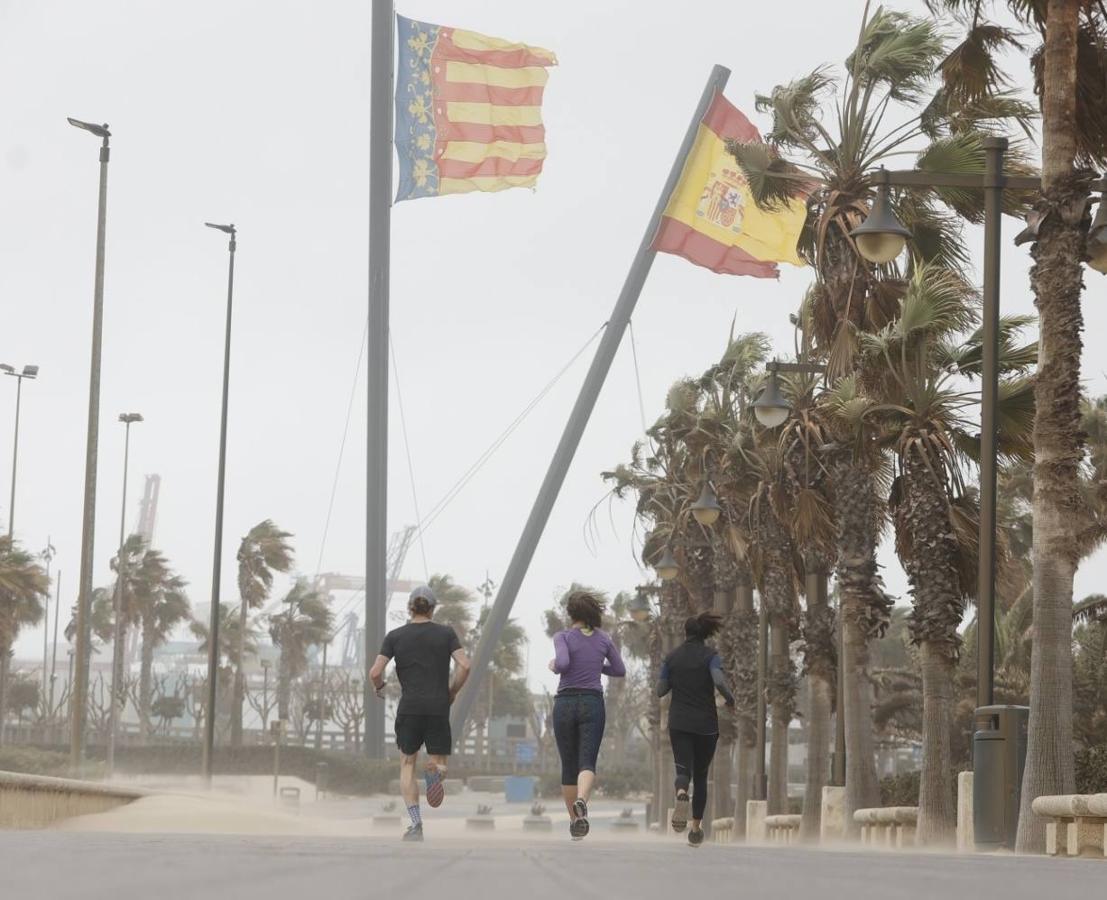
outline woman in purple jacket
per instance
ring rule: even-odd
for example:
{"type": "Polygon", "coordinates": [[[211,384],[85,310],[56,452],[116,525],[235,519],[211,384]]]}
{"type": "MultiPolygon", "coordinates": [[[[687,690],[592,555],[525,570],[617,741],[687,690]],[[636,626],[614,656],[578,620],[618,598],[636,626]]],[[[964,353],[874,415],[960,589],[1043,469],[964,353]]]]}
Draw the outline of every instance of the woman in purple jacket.
{"type": "Polygon", "coordinates": [[[570,833],[574,840],[581,840],[589,831],[587,802],[594,784],[597,757],[605,726],[605,711],[601,675],[624,678],[626,669],[612,638],[600,629],[603,607],[596,597],[586,591],[574,591],[567,601],[567,612],[572,626],[554,636],[555,657],[550,663],[550,669],[561,676],[553,713],[554,732],[562,764],[562,794],[570,816],[570,833]]]}

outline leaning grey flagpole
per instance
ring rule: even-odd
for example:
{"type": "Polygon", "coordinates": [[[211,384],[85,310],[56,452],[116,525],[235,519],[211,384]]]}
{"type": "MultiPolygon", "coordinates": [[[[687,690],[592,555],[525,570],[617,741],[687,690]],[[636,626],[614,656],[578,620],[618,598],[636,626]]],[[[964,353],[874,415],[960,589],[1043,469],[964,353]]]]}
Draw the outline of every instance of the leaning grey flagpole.
{"type": "Polygon", "coordinates": [[[716,64],[710,75],[638,249],[581,389],[502,582],[475,652],[471,677],[456,700],[451,713],[451,724],[455,741],[461,740],[465,721],[479,692],[494,649],[498,643],[536,548],[647,277],[655,255],[652,245],[665,208],[680,178],[701,122],[716,94],[724,89],[730,74],[729,69],[716,64]]]}
{"type": "Polygon", "coordinates": [[[394,5],[392,0],[373,0],[371,19],[369,285],[367,367],[367,495],[366,542],[364,691],[365,727],[365,754],[372,758],[384,758],[385,719],[383,703],[377,699],[367,673],[381,646],[386,625],[386,587],[388,404],[388,345],[390,270],[390,216],[392,197],[392,139],[394,48],[394,5]]]}

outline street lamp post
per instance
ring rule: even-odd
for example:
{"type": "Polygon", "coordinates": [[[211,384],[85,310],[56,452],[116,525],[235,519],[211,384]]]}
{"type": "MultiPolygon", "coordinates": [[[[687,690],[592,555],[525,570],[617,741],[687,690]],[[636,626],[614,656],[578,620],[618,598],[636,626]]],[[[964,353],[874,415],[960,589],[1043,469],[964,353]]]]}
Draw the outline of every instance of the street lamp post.
{"type": "Polygon", "coordinates": [[[68,118],[70,124],[101,139],[94,287],[94,300],[85,468],[81,551],[76,628],[76,657],[71,721],[70,766],[77,774],[83,759],[91,642],[91,602],[94,546],[103,314],[103,294],[106,232],[107,177],[110,154],[110,127],[68,118]]]}
{"type": "Polygon", "coordinates": [[[232,225],[204,224],[229,235],[229,255],[221,418],[215,521],[212,586],[207,665],[208,689],[208,700],[206,708],[202,771],[206,783],[211,786],[217,693],[220,593],[226,451],[228,416],[229,380],[234,271],[236,244],[236,227],[232,225]]]}
{"type": "MultiPolygon", "coordinates": [[[[942,188],[976,189],[984,192],[984,235],[982,353],[980,498],[977,603],[977,707],[991,706],[994,699],[994,620],[995,598],[997,433],[996,403],[998,394],[1001,241],[1003,195],[1005,190],[1041,191],[1041,179],[1034,176],[1007,175],[1004,171],[1004,157],[1009,143],[1005,137],[985,136],[980,140],[986,158],[983,175],[880,170],[871,177],[877,188],[877,197],[868,218],[852,232],[862,256],[876,265],[892,261],[903,249],[911,233],[897,220],[888,201],[889,187],[933,189],[942,188]]],[[[1107,267],[1107,179],[1099,179],[1090,188],[1101,193],[1098,210],[1088,235],[1088,265],[1100,272],[1107,267]]],[[[1037,224],[1032,224],[1015,242],[1032,239],[1037,224]]]]}
{"type": "Polygon", "coordinates": [[[11,488],[9,508],[8,539],[14,541],[14,524],[18,450],[22,383],[25,378],[33,380],[37,377],[39,369],[38,365],[25,365],[22,370],[18,372],[11,366],[7,364],[0,364],[0,371],[17,379],[17,389],[13,449],[11,488]]]}
{"type": "Polygon", "coordinates": [[[125,570],[125,527],[127,484],[129,461],[129,438],[131,424],[144,421],[140,413],[124,413],[119,415],[119,421],[125,425],[125,445],[117,570],[116,582],[113,599],[113,649],[110,717],[106,765],[108,777],[113,774],[115,751],[118,735],[120,707],[125,695],[122,689],[123,649],[125,635],[122,623],[125,570]]]}

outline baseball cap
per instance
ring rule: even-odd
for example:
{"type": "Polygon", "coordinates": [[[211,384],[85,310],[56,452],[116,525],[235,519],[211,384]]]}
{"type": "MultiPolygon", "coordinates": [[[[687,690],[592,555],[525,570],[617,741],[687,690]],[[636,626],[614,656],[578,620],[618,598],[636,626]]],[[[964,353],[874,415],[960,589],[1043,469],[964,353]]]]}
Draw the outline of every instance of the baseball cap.
{"type": "Polygon", "coordinates": [[[409,604],[417,600],[422,599],[429,603],[431,607],[436,606],[437,600],[431,588],[427,585],[419,585],[410,593],[409,600],[409,604]]]}

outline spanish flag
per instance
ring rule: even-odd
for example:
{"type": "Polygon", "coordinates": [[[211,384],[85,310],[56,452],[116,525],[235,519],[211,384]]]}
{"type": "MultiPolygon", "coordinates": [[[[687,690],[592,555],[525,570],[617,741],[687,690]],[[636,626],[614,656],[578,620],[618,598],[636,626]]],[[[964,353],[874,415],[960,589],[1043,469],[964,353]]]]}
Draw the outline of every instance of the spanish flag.
{"type": "Polygon", "coordinates": [[[534,186],[547,154],[541,108],[548,67],[556,65],[556,56],[548,50],[398,16],[399,62],[396,83],[395,143],[400,165],[397,200],[430,196],[534,186]]]}
{"type": "Polygon", "coordinates": [[[795,250],[806,217],[806,206],[799,198],[780,211],[760,210],[754,202],[744,177],[725,147],[727,139],[745,142],[762,140],[756,127],[720,93],[716,96],[700,124],[693,147],[685,163],[681,179],[670,198],[653,244],[654,250],[676,254],[718,273],[778,278],[777,262],[805,265],[795,250]]]}

